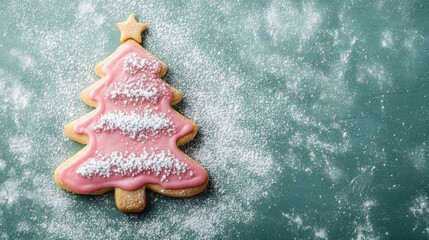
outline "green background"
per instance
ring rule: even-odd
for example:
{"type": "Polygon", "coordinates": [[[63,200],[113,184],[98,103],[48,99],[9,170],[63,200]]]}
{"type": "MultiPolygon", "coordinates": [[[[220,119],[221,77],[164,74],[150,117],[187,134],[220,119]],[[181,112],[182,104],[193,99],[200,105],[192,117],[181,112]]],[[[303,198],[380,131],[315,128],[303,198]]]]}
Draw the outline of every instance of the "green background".
{"type": "Polygon", "coordinates": [[[429,239],[429,44],[429,1],[333,1],[160,1],[12,1],[0,0],[0,239],[103,239],[110,238],[139,239],[244,238],[307,239],[429,239]],[[144,34],[144,47],[170,66],[165,80],[185,93],[185,98],[177,107],[178,111],[198,123],[201,129],[195,140],[181,148],[208,169],[211,180],[206,192],[191,199],[173,199],[150,193],[148,197],[149,205],[142,214],[121,214],[116,209],[112,194],[95,197],[74,195],[60,190],[53,181],[53,170],[83,147],[64,136],[63,125],[91,111],[79,100],[79,92],[98,79],[92,68],[120,45],[116,23],[125,20],[130,13],[135,13],[139,19],[149,24],[149,29],[144,34]]]}

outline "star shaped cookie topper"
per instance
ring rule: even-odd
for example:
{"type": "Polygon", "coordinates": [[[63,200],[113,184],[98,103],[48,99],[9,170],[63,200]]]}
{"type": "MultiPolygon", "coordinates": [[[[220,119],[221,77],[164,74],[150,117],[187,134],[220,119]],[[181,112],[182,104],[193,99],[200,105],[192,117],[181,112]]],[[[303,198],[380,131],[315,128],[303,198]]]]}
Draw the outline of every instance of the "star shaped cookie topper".
{"type": "Polygon", "coordinates": [[[132,39],[139,43],[143,42],[142,41],[141,34],[147,27],[147,24],[137,22],[137,21],[134,14],[130,14],[127,20],[123,22],[118,23],[117,25],[119,30],[120,30],[121,34],[120,40],[122,43],[128,40],[128,39],[132,39]]]}

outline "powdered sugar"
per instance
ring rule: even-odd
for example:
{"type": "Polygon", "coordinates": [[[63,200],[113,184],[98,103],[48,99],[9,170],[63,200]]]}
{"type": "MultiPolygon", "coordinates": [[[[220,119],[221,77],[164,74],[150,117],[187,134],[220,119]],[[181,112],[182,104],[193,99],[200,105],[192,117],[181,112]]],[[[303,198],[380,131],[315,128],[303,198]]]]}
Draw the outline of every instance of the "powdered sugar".
{"type": "MultiPolygon", "coordinates": [[[[32,147],[36,150],[42,149],[35,157],[33,166],[41,166],[22,179],[29,190],[19,189],[16,203],[20,205],[31,200],[39,212],[45,212],[48,217],[16,218],[34,227],[32,233],[47,238],[89,238],[93,239],[142,237],[147,239],[196,237],[201,239],[221,236],[238,224],[251,224],[259,215],[257,207],[264,200],[277,175],[272,155],[267,149],[266,143],[256,136],[255,132],[242,125],[242,118],[252,106],[245,102],[243,88],[250,80],[230,69],[230,65],[221,62],[203,50],[192,36],[198,26],[175,20],[168,17],[177,10],[169,4],[160,2],[138,5],[138,17],[149,24],[149,36],[143,40],[150,52],[168,63],[172,71],[166,80],[185,94],[184,102],[177,107],[185,117],[196,121],[200,127],[200,134],[182,150],[209,170],[210,182],[208,192],[193,198],[176,200],[149,194],[148,201],[152,205],[150,209],[138,216],[127,216],[117,213],[111,193],[97,198],[96,202],[90,197],[67,194],[57,189],[52,179],[52,173],[54,168],[83,147],[75,144],[62,133],[63,125],[83,115],[86,111],[78,97],[81,90],[98,80],[92,70],[94,65],[113,52],[118,45],[118,34],[114,26],[131,12],[135,3],[125,1],[120,3],[93,4],[95,11],[89,15],[103,14],[108,17],[107,23],[98,29],[88,15],[71,22],[67,27],[36,25],[28,16],[37,14],[18,14],[20,31],[25,32],[21,39],[44,57],[38,65],[50,71],[40,71],[39,88],[41,94],[37,99],[37,105],[29,100],[29,106],[42,113],[31,117],[32,121],[40,123],[38,127],[31,130],[29,136],[34,144],[41,143],[44,147],[32,147]]],[[[65,16],[60,6],[52,6],[48,4],[46,8],[52,16],[65,16]]],[[[15,12],[32,8],[24,3],[16,6],[15,12]]],[[[248,121],[255,122],[255,115],[251,114],[248,121]]],[[[21,208],[16,208],[16,212],[21,213],[21,208]]],[[[249,90],[254,91],[254,87],[250,86],[249,90]]],[[[18,171],[18,177],[24,175],[18,171]]]]}
{"type": "Polygon", "coordinates": [[[155,59],[150,59],[138,56],[137,54],[132,54],[132,55],[125,57],[123,64],[123,71],[127,73],[133,75],[142,72],[158,73],[160,69],[159,64],[155,59]]]}
{"type": "Polygon", "coordinates": [[[119,89],[112,90],[110,93],[112,99],[121,98],[127,99],[123,101],[136,102],[138,102],[144,100],[150,99],[155,96],[157,96],[158,91],[156,87],[152,85],[148,86],[148,88],[147,89],[141,88],[136,88],[131,85],[125,84],[119,87],[122,87],[119,89]]]}
{"type": "Polygon", "coordinates": [[[111,177],[112,175],[129,176],[134,176],[143,173],[148,175],[153,174],[157,176],[161,174],[161,182],[168,181],[168,177],[173,174],[178,176],[181,174],[185,174],[188,170],[188,164],[179,160],[169,151],[162,151],[156,154],[153,150],[150,154],[145,149],[139,154],[124,152],[114,152],[106,154],[98,153],[96,158],[91,159],[83,164],[77,169],[77,173],[87,178],[91,178],[95,176],[99,176],[107,178],[111,177]]]}
{"type": "Polygon", "coordinates": [[[93,130],[97,132],[102,131],[108,131],[120,130],[120,134],[125,136],[129,136],[132,140],[140,140],[147,139],[149,135],[155,137],[161,133],[168,134],[174,133],[175,129],[173,123],[169,117],[166,117],[166,113],[152,113],[152,109],[148,109],[142,114],[134,111],[130,113],[121,112],[121,111],[110,112],[106,114],[101,115],[100,117],[93,127],[93,130]]]}
{"type": "Polygon", "coordinates": [[[0,143],[1,159],[6,162],[1,174],[0,238],[81,239],[118,239],[123,238],[168,239],[185,239],[242,238],[266,230],[255,238],[287,236],[292,239],[312,239],[326,234],[326,238],[395,238],[394,234],[385,237],[385,231],[425,238],[429,222],[426,193],[427,173],[420,160],[413,162],[411,153],[424,154],[420,147],[427,135],[423,123],[427,123],[427,68],[418,67],[427,61],[426,10],[423,1],[401,1],[390,5],[388,1],[344,1],[332,7],[326,1],[252,1],[189,2],[163,1],[105,1],[51,2],[39,1],[5,1],[0,10],[4,22],[1,28],[0,113],[0,125],[5,131],[0,143]],[[112,194],[94,197],[72,195],[59,190],[52,180],[52,169],[83,147],[74,143],[63,134],[63,125],[88,112],[79,99],[79,92],[99,79],[93,72],[94,65],[112,53],[119,44],[116,24],[133,12],[150,26],[143,39],[143,45],[153,54],[169,64],[170,71],[166,80],[184,93],[184,100],[178,106],[180,112],[200,125],[200,132],[194,140],[181,149],[208,169],[210,180],[208,191],[202,195],[188,199],[171,199],[148,193],[149,210],[138,215],[124,215],[116,211],[112,194]],[[398,100],[401,92],[390,91],[391,98],[384,98],[385,113],[377,112],[380,101],[369,101],[387,90],[397,89],[409,93],[398,100]],[[14,152],[9,149],[9,142],[17,136],[25,137],[31,147],[14,152]],[[6,49],[20,49],[14,53],[29,55],[35,64],[29,67],[6,49]],[[392,44],[383,49],[380,42],[384,32],[392,32],[392,44]],[[21,165],[20,156],[32,150],[31,164],[21,165]],[[78,2],[89,3],[92,7],[82,17],[78,2]],[[377,204],[369,211],[364,210],[364,199],[373,199],[377,204]],[[98,16],[105,16],[104,23],[100,25],[92,20],[98,16]],[[291,220],[281,216],[282,212],[290,214],[291,220]],[[395,190],[387,190],[393,183],[398,184],[395,190]],[[340,174],[331,174],[331,169],[338,169],[340,174]],[[419,89],[426,91],[419,99],[419,89]]]}
{"type": "Polygon", "coordinates": [[[113,83],[106,96],[113,101],[116,101],[125,105],[129,104],[133,104],[142,103],[146,101],[149,101],[156,104],[160,95],[166,92],[166,88],[164,84],[153,76],[142,75],[138,77],[125,77],[125,79],[118,81],[113,83]],[[148,78],[152,78],[149,81],[148,78]]]}

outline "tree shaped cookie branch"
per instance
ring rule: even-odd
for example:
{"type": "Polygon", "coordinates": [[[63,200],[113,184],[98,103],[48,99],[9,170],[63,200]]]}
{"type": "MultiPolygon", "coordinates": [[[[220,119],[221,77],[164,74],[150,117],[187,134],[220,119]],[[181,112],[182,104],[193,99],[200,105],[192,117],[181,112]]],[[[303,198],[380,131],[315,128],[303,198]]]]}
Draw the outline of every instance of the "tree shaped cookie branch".
{"type": "Polygon", "coordinates": [[[190,197],[202,192],[208,184],[208,175],[204,168],[178,149],[177,145],[182,145],[192,140],[198,131],[197,125],[178,113],[171,106],[182,100],[182,94],[160,78],[167,72],[167,66],[144,49],[141,45],[141,33],[147,28],[146,24],[137,22],[133,14],[126,21],[118,24],[121,35],[121,44],[115,52],[96,66],[94,71],[102,79],[81,92],[81,100],[96,109],[81,118],[66,125],[65,132],[72,139],[87,146],[55,169],[54,179],[61,188],[74,193],[96,195],[114,190],[116,204],[119,210],[125,212],[140,212],[146,207],[145,193],[146,188],[163,195],[174,197],[190,197]]]}

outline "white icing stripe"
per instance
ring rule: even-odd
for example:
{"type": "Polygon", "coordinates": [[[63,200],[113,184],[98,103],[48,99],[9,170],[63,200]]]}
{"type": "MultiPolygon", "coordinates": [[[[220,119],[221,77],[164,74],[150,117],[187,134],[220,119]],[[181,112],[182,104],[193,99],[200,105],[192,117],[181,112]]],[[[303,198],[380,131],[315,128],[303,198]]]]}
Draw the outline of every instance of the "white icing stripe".
{"type": "Polygon", "coordinates": [[[142,115],[136,112],[126,113],[118,111],[109,113],[102,115],[93,127],[93,130],[97,132],[102,131],[113,131],[117,129],[121,131],[121,135],[129,135],[130,139],[139,140],[145,139],[148,137],[148,133],[151,133],[151,136],[155,136],[164,133],[170,134],[175,132],[174,126],[170,118],[165,116],[165,113],[154,113],[150,110],[148,110],[142,115]]]}
{"type": "Polygon", "coordinates": [[[139,156],[133,153],[129,154],[116,151],[106,155],[100,154],[81,165],[76,172],[83,177],[90,178],[97,176],[108,178],[115,175],[126,176],[134,176],[141,173],[150,174],[154,174],[158,177],[162,173],[161,182],[168,181],[168,177],[173,174],[178,176],[181,174],[185,174],[189,169],[188,164],[174,157],[170,151],[162,151],[158,153],[152,153],[150,154],[144,150],[139,156]]]}

